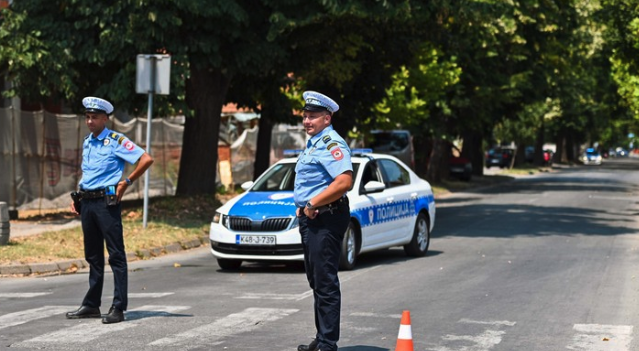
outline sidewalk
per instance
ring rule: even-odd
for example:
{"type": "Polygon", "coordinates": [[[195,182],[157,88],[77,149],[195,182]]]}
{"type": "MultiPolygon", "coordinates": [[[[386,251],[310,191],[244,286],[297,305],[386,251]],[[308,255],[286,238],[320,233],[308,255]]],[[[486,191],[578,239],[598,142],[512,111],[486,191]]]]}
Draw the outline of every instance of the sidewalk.
{"type": "MultiPolygon", "coordinates": [[[[82,269],[88,269],[88,263],[83,259],[71,259],[52,262],[40,263],[0,265],[0,278],[4,276],[21,276],[51,274],[65,274],[74,273],[82,269]]],[[[79,217],[71,219],[45,220],[37,221],[14,220],[10,221],[10,238],[16,238],[41,234],[45,232],[50,232],[79,227],[81,224],[79,217]]],[[[203,236],[198,239],[182,242],[175,243],[161,247],[157,247],[146,250],[141,250],[137,252],[127,252],[127,262],[153,258],[165,254],[174,253],[199,247],[203,245],[208,244],[209,240],[208,236],[203,236]]]]}
{"type": "Polygon", "coordinates": [[[14,220],[10,221],[10,238],[17,238],[26,236],[37,235],[46,232],[70,229],[81,225],[80,217],[73,219],[66,219],[43,221],[34,221],[14,220]]]}

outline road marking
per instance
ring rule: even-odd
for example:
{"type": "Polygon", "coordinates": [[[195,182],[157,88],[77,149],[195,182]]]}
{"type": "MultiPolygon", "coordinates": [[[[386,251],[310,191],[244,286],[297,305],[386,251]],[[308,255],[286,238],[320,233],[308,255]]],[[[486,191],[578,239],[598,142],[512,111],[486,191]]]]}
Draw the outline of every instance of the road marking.
{"type": "Polygon", "coordinates": [[[140,323],[133,322],[133,320],[156,317],[168,316],[172,313],[192,308],[189,306],[167,306],[147,305],[125,312],[126,322],[114,324],[103,324],[97,320],[94,322],[84,323],[29,339],[12,346],[29,348],[35,346],[34,344],[67,344],[71,343],[75,344],[86,343],[99,338],[104,335],[111,333],[120,331],[138,326],[140,323]]]}
{"type": "Polygon", "coordinates": [[[195,342],[201,345],[218,345],[223,342],[222,338],[232,335],[250,332],[258,328],[266,322],[273,322],[299,311],[298,309],[283,309],[261,308],[248,308],[241,312],[229,315],[212,323],[171,336],[157,340],[149,344],[152,346],[164,346],[171,345],[174,349],[176,346],[186,344],[191,345],[195,342]]]}
{"type": "Polygon", "coordinates": [[[305,298],[307,294],[307,292],[299,294],[286,294],[264,293],[248,293],[235,297],[239,299],[260,299],[283,300],[299,300],[305,298]]]}
{"type": "Polygon", "coordinates": [[[173,292],[167,292],[163,293],[129,293],[128,296],[130,298],[158,298],[172,295],[175,293],[173,292]]]}
{"type": "Polygon", "coordinates": [[[382,318],[386,318],[401,319],[402,315],[400,314],[380,314],[376,313],[360,312],[354,312],[356,313],[351,313],[350,316],[359,317],[367,317],[382,318]]]}
{"type": "Polygon", "coordinates": [[[462,319],[458,322],[462,323],[477,324],[485,325],[502,326],[512,326],[516,325],[516,322],[504,321],[479,321],[467,319],[462,319]]]}
{"type": "Polygon", "coordinates": [[[633,326],[623,325],[578,324],[574,324],[573,329],[577,332],[573,338],[573,343],[566,347],[570,350],[595,351],[602,351],[607,350],[624,351],[628,351],[632,340],[633,326]]]}
{"type": "Polygon", "coordinates": [[[481,321],[466,319],[461,319],[458,323],[476,324],[486,326],[485,330],[478,334],[470,335],[457,335],[449,334],[440,338],[446,343],[453,343],[456,345],[453,349],[447,346],[438,346],[425,349],[428,351],[486,351],[490,350],[495,346],[501,343],[502,337],[506,332],[498,329],[501,327],[513,327],[517,322],[505,321],[481,321]],[[463,346],[459,346],[459,341],[465,342],[463,346]]]}
{"type": "Polygon", "coordinates": [[[50,317],[54,315],[73,310],[75,308],[72,306],[45,306],[43,307],[17,312],[7,314],[3,316],[0,316],[0,329],[14,326],[26,323],[31,321],[50,317]]]}
{"type": "Polygon", "coordinates": [[[47,295],[52,294],[52,292],[40,292],[38,293],[0,293],[0,298],[29,298],[47,295]]]}

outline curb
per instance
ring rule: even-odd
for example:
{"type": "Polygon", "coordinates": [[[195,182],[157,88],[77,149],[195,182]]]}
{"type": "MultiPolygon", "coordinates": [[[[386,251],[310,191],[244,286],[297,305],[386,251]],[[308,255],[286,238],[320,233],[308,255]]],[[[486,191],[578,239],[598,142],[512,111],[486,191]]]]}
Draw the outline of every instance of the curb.
{"type": "MultiPolygon", "coordinates": [[[[0,265],[0,277],[8,277],[51,274],[75,274],[78,270],[90,267],[84,259],[71,259],[53,262],[18,264],[0,265]]],[[[188,250],[200,247],[209,243],[209,239],[208,234],[197,239],[169,244],[165,246],[146,249],[141,249],[134,252],[127,252],[126,257],[128,262],[150,259],[156,257],[188,250]]],[[[107,259],[106,265],[109,264],[107,259]]]]}

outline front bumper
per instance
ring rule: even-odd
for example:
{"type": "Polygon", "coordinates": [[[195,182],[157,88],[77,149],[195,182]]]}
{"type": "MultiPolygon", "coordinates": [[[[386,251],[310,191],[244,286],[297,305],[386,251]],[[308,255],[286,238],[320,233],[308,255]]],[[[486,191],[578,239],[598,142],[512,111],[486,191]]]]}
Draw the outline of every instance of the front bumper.
{"type": "Polygon", "coordinates": [[[303,261],[303,248],[301,242],[301,238],[298,227],[284,231],[274,232],[235,232],[217,223],[211,223],[210,234],[211,253],[215,258],[224,259],[230,259],[252,261],[303,261]],[[276,245],[241,245],[236,243],[236,234],[259,235],[276,235],[276,245]]]}

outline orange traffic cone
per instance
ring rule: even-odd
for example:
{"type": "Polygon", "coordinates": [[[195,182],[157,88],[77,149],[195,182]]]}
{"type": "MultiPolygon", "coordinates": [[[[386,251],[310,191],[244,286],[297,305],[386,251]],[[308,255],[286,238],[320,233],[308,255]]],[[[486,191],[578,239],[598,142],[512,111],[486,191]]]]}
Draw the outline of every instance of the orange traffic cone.
{"type": "Polygon", "coordinates": [[[408,310],[404,310],[402,315],[397,341],[396,347],[395,351],[414,351],[413,344],[411,326],[410,317],[410,313],[408,310]]]}

